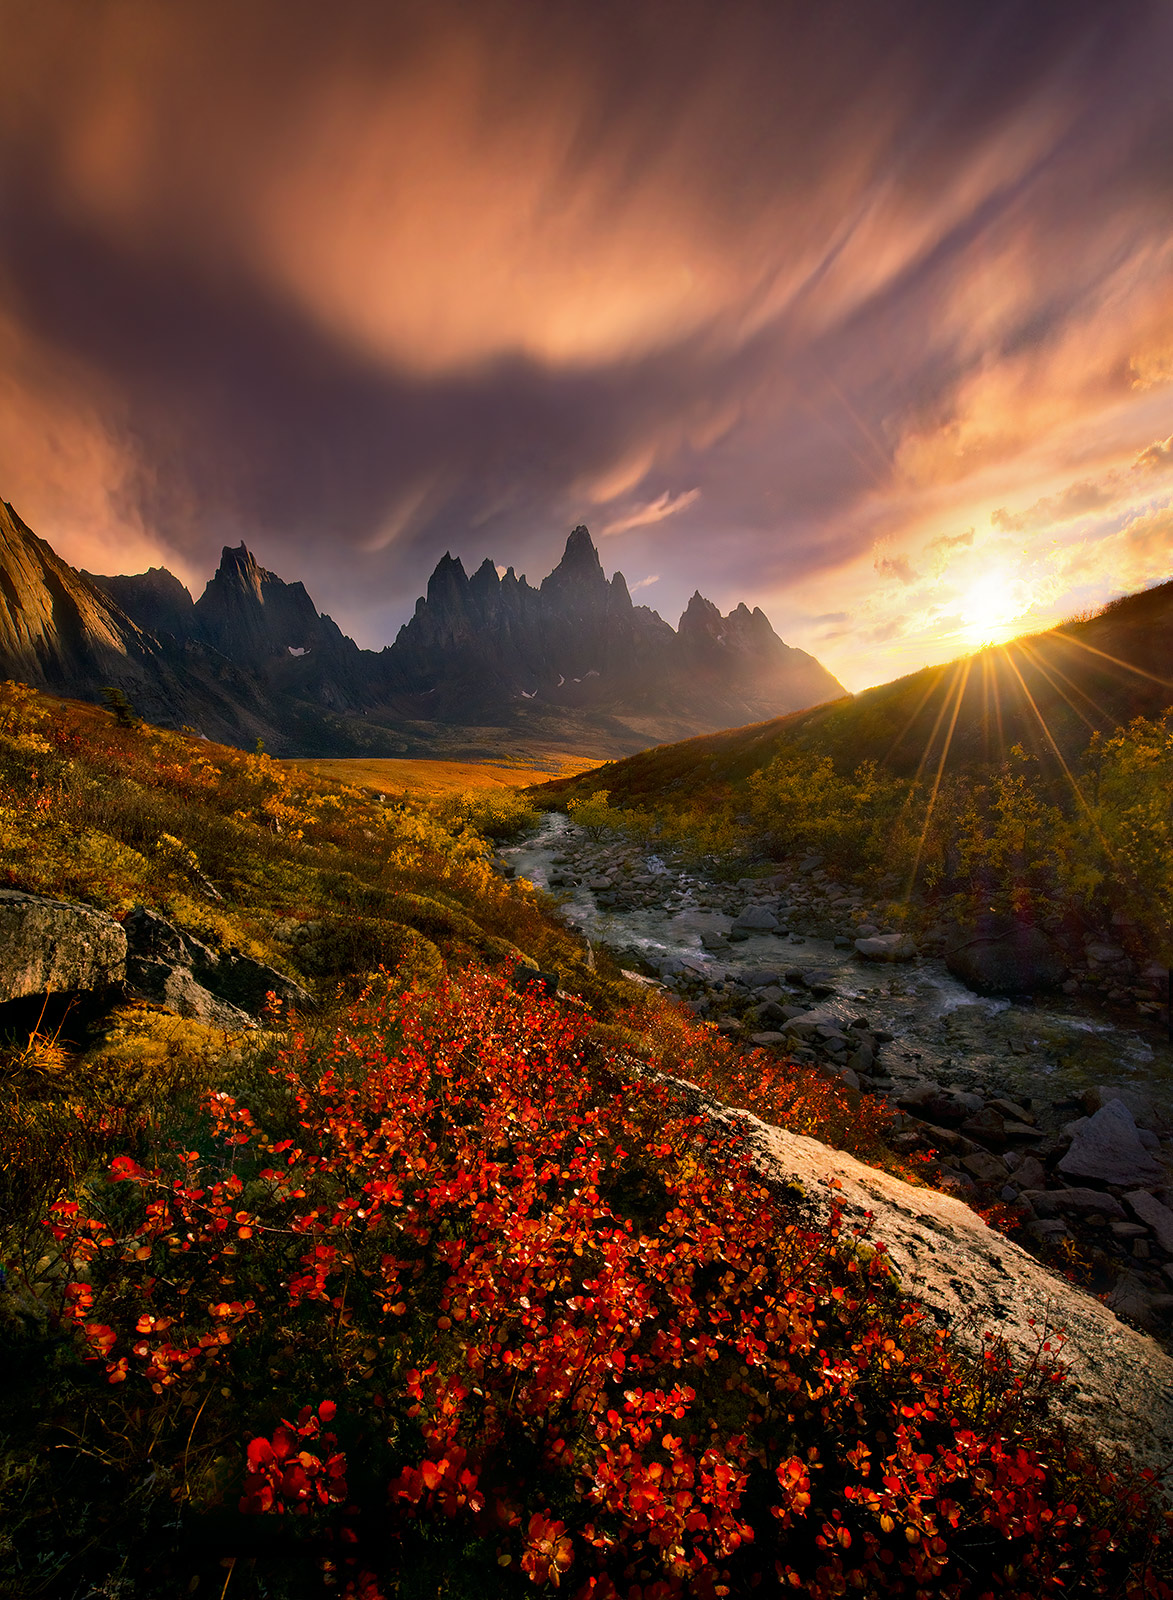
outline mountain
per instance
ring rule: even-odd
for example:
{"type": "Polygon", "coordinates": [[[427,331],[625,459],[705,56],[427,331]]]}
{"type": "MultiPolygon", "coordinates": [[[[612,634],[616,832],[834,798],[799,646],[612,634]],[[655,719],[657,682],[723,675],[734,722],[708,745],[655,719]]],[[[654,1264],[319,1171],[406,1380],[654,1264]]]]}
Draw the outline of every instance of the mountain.
{"type": "Polygon", "coordinates": [[[608,787],[617,805],[650,803],[667,796],[739,783],[786,751],[831,758],[839,770],[851,771],[868,758],[898,777],[923,776],[931,785],[936,774],[1000,763],[1016,745],[1032,758],[1036,772],[1066,788],[1066,773],[1097,733],[1108,734],[1137,717],[1159,717],[1173,702],[1173,581],[1111,602],[1098,613],[867,690],[846,699],[742,727],[734,727],[632,755],[582,780],[563,780],[549,786],[553,792],[585,792],[595,785],[608,787]]]}
{"type": "MultiPolygon", "coordinates": [[[[141,625],[114,600],[112,593],[60,559],[50,545],[33,534],[8,503],[0,501],[0,675],[74,697],[98,699],[106,685],[121,689],[144,717],[165,727],[191,725],[224,742],[246,745],[277,732],[279,712],[270,702],[263,685],[195,641],[156,634],[141,625]]],[[[148,586],[170,593],[170,573],[148,586]]]]}
{"type": "Polygon", "coordinates": [[[842,696],[844,689],[811,655],[783,644],[761,611],[740,606],[728,617],[696,593],[676,631],[650,608],[634,605],[621,572],[607,579],[587,528],[579,526],[570,534],[561,561],[536,590],[509,568],[502,576],[487,559],[469,578],[459,560],[446,553],[433,573],[428,590],[388,653],[392,684],[407,695],[435,697],[433,716],[486,717],[525,700],[535,707],[601,711],[615,717],[668,719],[700,729],[842,696]]]}
{"type": "Polygon", "coordinates": [[[108,683],[123,689],[145,717],[166,726],[188,725],[224,742],[250,745],[260,736],[273,751],[286,755],[417,754],[465,742],[469,751],[524,738],[608,755],[841,696],[843,687],[812,657],[783,643],[761,611],[739,606],[727,617],[697,593],[675,630],[653,610],[633,603],[621,572],[607,578],[586,527],[572,531],[560,562],[538,587],[487,560],[471,575],[448,553],[438,563],[411,619],[382,652],[363,651],[314,603],[301,582],[289,582],[260,566],[245,546],[224,548],[219,567],[197,600],[163,567],[132,576],[76,572],[5,507],[0,528],[0,588],[3,592],[0,672],[84,698],[97,698],[108,683]]]}
{"type": "Polygon", "coordinates": [[[156,635],[169,634],[178,639],[192,635],[194,603],[185,585],[166,568],[150,568],[146,573],[132,576],[101,576],[82,571],[80,576],[108,597],[144,631],[156,635]]]}

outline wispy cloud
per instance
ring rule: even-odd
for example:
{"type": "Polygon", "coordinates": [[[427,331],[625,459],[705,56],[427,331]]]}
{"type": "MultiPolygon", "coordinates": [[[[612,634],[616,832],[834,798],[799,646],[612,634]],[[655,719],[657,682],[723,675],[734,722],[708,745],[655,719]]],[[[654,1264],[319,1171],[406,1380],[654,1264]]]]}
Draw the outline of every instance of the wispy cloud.
{"type": "Polygon", "coordinates": [[[666,491],[658,497],[607,523],[601,530],[602,535],[615,535],[634,528],[658,523],[682,511],[700,499],[701,491],[698,487],[673,496],[666,491]]]}
{"type": "Polygon", "coordinates": [[[634,593],[652,586],[660,581],[660,573],[645,576],[637,580],[630,585],[630,592],[634,593]]]}

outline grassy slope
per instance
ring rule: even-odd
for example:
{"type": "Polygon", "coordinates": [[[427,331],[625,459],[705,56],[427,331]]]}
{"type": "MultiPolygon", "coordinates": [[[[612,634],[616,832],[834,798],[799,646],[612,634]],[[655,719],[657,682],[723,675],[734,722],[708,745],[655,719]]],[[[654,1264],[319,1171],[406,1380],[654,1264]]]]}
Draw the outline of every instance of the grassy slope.
{"type": "Polygon", "coordinates": [[[567,1581],[570,1594],[647,1599],[758,1592],[758,1574],[813,1594],[894,1593],[952,1582],[957,1593],[1098,1593],[1168,1593],[1151,1580],[1152,1526],[1144,1507],[1048,1441],[1036,1386],[958,1361],[833,1234],[810,1230],[794,1197],[767,1194],[644,1074],[645,1063],[705,1083],[727,1100],[876,1160],[884,1158],[881,1114],[813,1074],[745,1058],[656,998],[591,965],[536,891],[495,878],[468,803],[380,802],[368,791],[158,730],[118,728],[106,712],[0,688],[0,845],[7,884],[121,911],[143,900],[210,941],[235,944],[307,981],[320,1009],[274,1033],[234,1039],[133,1002],[7,1038],[0,1061],[6,1142],[0,1212],[6,1281],[0,1293],[0,1587],[20,1599],[230,1592],[232,1600],[338,1591],[352,1596],[519,1595],[567,1581]],[[565,1002],[520,1001],[501,980],[520,956],[561,971],[565,1002]]]}
{"type": "Polygon", "coordinates": [[[1059,770],[1059,756],[1070,764],[1086,746],[1094,730],[1109,731],[1138,716],[1157,716],[1173,699],[1173,581],[1114,603],[1099,614],[945,665],[927,669],[845,699],[763,723],[663,746],[609,764],[583,779],[561,778],[546,784],[542,795],[555,798],[606,786],[616,804],[641,805],[738,784],[787,749],[830,755],[844,770],[870,758],[901,777],[953,771],[976,762],[999,762],[1011,746],[1020,745],[1052,776],[1059,770]]]}
{"type": "Polygon", "coordinates": [[[290,761],[289,765],[344,784],[356,785],[395,797],[402,795],[450,795],[487,788],[517,789],[545,781],[552,773],[560,777],[575,776],[596,766],[598,761],[564,752],[552,752],[544,759],[503,763],[486,761],[433,759],[321,758],[290,761]]]}

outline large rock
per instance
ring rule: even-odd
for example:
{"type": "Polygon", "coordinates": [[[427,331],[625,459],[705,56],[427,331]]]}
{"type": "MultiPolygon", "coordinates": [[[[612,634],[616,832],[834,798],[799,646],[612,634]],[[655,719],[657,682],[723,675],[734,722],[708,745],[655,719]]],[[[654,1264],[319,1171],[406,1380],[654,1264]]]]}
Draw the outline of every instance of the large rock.
{"type": "Polygon", "coordinates": [[[779,926],[778,917],[767,908],[759,905],[749,904],[736,917],[731,931],[748,933],[771,932],[779,926]]]}
{"type": "Polygon", "coordinates": [[[1155,1237],[1162,1251],[1173,1257],[1173,1211],[1144,1190],[1138,1190],[1125,1194],[1124,1199],[1138,1221],[1148,1227],[1155,1237]]]}
{"type": "Polygon", "coordinates": [[[0,1002],[34,995],[95,991],[123,981],[128,940],[122,927],[113,918],[91,907],[48,899],[16,891],[0,891],[0,1002]]]}
{"type": "Polygon", "coordinates": [[[895,963],[909,961],[917,955],[917,949],[913,940],[906,935],[898,933],[856,939],[854,945],[855,951],[862,959],[873,962],[895,963]]]}
{"type": "Polygon", "coordinates": [[[1095,1298],[1051,1273],[1018,1245],[991,1229],[963,1201],[927,1188],[913,1186],[807,1137],[771,1126],[745,1113],[713,1108],[748,1133],[754,1164],[768,1179],[800,1182],[816,1214],[825,1217],[834,1204],[843,1206],[849,1224],[867,1221],[871,1243],[881,1243],[906,1295],[923,1303],[963,1346],[980,1352],[987,1330],[1004,1340],[1012,1355],[1025,1366],[1036,1360],[1046,1330],[1064,1329],[1068,1338],[1061,1357],[1070,1377],[1053,1392],[1052,1402],[1061,1416],[1111,1450],[1122,1449],[1140,1464],[1162,1471],[1173,1456],[1173,1358],[1155,1340],[1125,1324],[1095,1298]]]}
{"type": "Polygon", "coordinates": [[[974,991],[981,994],[1016,995],[1057,987],[1067,977],[1067,968],[1062,957],[1040,929],[1008,919],[992,919],[969,932],[957,931],[947,947],[945,961],[949,971],[974,991]]]}
{"type": "Polygon", "coordinates": [[[1110,1101],[1092,1116],[1083,1118],[1074,1123],[1071,1147],[1059,1162],[1059,1171],[1066,1177],[1088,1179],[1127,1188],[1136,1188],[1164,1183],[1166,1175],[1164,1167],[1142,1141],[1132,1114],[1123,1099],[1117,1098],[1110,1101]]]}
{"type": "Polygon", "coordinates": [[[218,952],[141,905],[128,914],[125,925],[130,944],[125,968],[129,984],[141,994],[185,1016],[233,1031],[255,1028],[265,1010],[270,991],[285,1004],[302,1010],[313,1003],[305,989],[277,971],[234,950],[218,952]]]}

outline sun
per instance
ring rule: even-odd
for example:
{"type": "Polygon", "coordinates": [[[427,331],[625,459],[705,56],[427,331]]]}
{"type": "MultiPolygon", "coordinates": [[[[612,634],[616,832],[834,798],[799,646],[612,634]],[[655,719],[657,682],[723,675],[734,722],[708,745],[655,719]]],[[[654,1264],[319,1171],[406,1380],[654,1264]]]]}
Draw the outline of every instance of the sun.
{"type": "Polygon", "coordinates": [[[1003,641],[1014,629],[1014,625],[1025,610],[1021,589],[1021,582],[1003,571],[996,570],[982,576],[969,586],[962,599],[961,610],[964,638],[974,646],[1003,641]]]}

